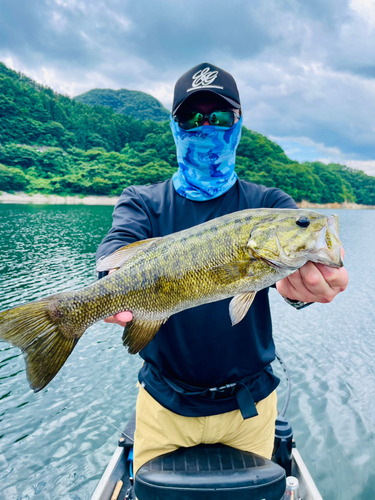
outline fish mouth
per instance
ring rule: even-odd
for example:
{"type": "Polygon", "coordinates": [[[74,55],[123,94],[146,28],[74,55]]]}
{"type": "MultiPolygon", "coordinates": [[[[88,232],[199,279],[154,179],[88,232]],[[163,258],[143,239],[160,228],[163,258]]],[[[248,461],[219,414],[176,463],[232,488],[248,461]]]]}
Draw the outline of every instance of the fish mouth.
{"type": "Polygon", "coordinates": [[[339,232],[338,215],[333,215],[328,218],[325,226],[320,230],[317,241],[316,249],[311,252],[310,259],[313,262],[320,263],[332,268],[340,268],[344,266],[341,253],[342,244],[339,238],[339,232]]]}
{"type": "Polygon", "coordinates": [[[311,256],[310,259],[312,262],[319,263],[323,264],[329,267],[336,268],[340,268],[344,266],[344,264],[341,255],[341,247],[334,250],[321,249],[318,254],[318,252],[311,256]]]}

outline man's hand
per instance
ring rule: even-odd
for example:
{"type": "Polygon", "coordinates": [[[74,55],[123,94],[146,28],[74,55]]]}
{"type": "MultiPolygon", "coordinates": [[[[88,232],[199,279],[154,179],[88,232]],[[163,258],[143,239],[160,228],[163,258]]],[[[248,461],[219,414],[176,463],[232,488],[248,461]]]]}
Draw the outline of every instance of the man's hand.
{"type": "MultiPolygon", "coordinates": [[[[331,268],[319,263],[308,262],[294,273],[275,284],[278,291],[282,296],[292,300],[296,300],[304,302],[314,302],[327,303],[332,301],[337,294],[345,290],[348,284],[348,274],[345,268],[331,268]]],[[[344,257],[344,251],[342,248],[342,257],[344,257]]]]}
{"type": "MultiPolygon", "coordinates": [[[[114,323],[126,328],[126,324],[132,320],[133,318],[131,311],[123,311],[104,319],[104,322],[109,323],[114,323]]],[[[116,269],[109,270],[109,274],[116,271],[116,269]]]]}

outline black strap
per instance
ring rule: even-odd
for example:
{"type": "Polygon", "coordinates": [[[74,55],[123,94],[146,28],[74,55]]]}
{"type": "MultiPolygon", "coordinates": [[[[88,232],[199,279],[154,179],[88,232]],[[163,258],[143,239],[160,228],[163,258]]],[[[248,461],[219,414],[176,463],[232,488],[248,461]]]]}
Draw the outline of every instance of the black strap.
{"type": "Polygon", "coordinates": [[[181,394],[194,396],[197,395],[202,397],[215,399],[215,394],[229,388],[228,397],[236,397],[242,416],[245,419],[251,418],[258,415],[258,414],[253,397],[249,389],[245,383],[248,377],[232,384],[228,384],[225,386],[205,389],[187,384],[181,381],[169,376],[168,377],[163,374],[152,365],[150,363],[149,367],[154,374],[160,377],[175,391],[181,394]]]}
{"type": "Polygon", "coordinates": [[[258,415],[258,413],[254,401],[253,397],[250,391],[246,385],[242,382],[238,382],[236,387],[235,396],[237,400],[243,419],[251,418],[258,415]]]}

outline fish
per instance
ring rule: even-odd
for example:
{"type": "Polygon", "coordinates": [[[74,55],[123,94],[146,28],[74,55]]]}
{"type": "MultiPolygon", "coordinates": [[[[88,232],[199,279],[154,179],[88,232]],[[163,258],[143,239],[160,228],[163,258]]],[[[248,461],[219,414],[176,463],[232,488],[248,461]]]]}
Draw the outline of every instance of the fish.
{"type": "Polygon", "coordinates": [[[147,345],[170,316],[186,309],[232,297],[229,307],[230,318],[233,325],[241,321],[250,308],[256,293],[286,277],[310,261],[338,268],[343,266],[337,216],[328,217],[314,211],[294,209],[248,209],[232,213],[166,236],[147,239],[130,244],[99,260],[97,264],[97,272],[117,270],[80,290],[63,292],[9,309],[0,313],[0,338],[23,350],[28,381],[34,392],[40,391],[55,377],[88,327],[101,320],[122,311],[132,311],[133,317],[124,330],[123,343],[131,354],[136,354],[147,345]]]}

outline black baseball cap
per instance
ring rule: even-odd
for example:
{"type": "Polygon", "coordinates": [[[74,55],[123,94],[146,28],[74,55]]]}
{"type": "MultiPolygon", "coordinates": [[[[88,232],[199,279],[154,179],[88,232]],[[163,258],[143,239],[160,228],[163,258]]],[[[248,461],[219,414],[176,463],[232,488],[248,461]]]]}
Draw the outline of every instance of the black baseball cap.
{"type": "Polygon", "coordinates": [[[178,109],[185,100],[193,94],[202,91],[210,91],[222,97],[235,108],[238,109],[241,107],[239,94],[235,80],[229,73],[214,65],[207,63],[201,63],[183,74],[177,81],[175,85],[172,112],[174,115],[178,109]]]}

